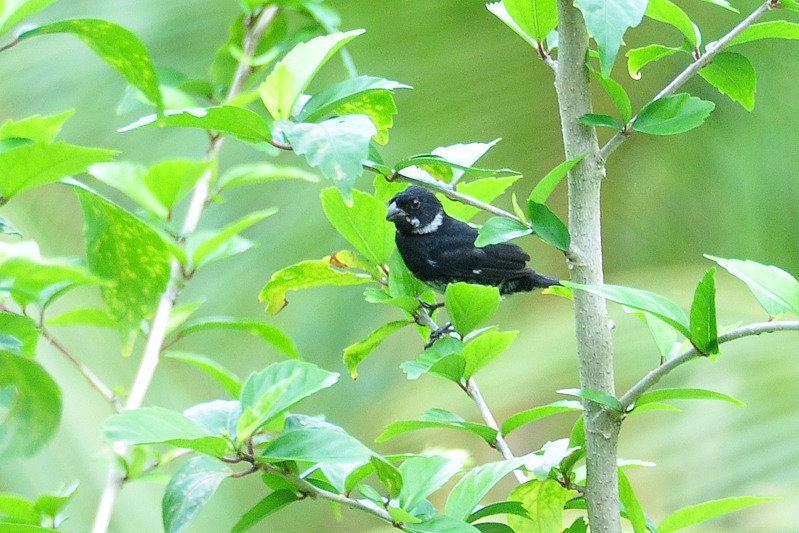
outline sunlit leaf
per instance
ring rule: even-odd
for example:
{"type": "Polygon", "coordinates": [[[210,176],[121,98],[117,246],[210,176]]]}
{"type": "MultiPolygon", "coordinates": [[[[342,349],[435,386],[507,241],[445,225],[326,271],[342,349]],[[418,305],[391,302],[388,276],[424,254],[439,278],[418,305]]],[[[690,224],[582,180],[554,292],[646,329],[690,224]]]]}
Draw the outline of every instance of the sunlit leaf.
{"type": "Polygon", "coordinates": [[[685,12],[679,7],[669,0],[648,0],[646,11],[646,16],[658,21],[668,24],[680,31],[692,48],[697,48],[701,41],[701,37],[697,28],[685,12]]]}
{"type": "Polygon", "coordinates": [[[209,231],[199,232],[191,239],[187,245],[187,249],[194,265],[199,266],[204,265],[219,259],[220,251],[224,250],[224,245],[231,240],[234,236],[260,221],[276,213],[277,208],[271,208],[251,213],[217,231],[209,231]]]}
{"type": "Polygon", "coordinates": [[[592,114],[585,114],[579,117],[579,122],[585,126],[596,127],[608,127],[617,130],[621,130],[625,125],[618,119],[608,115],[590,113],[592,114]]]}
{"type": "MultiPolygon", "coordinates": [[[[484,178],[466,182],[459,183],[458,188],[459,192],[487,203],[491,203],[495,199],[505,192],[509,187],[519,180],[521,176],[508,176],[506,177],[484,178]]],[[[444,206],[445,210],[450,216],[466,221],[481,212],[480,208],[461,202],[450,200],[442,195],[438,195],[444,206]]]]}
{"type": "Polygon", "coordinates": [[[740,104],[749,111],[753,110],[755,102],[756,80],[756,72],[750,60],[743,55],[731,52],[717,54],[710,63],[699,71],[700,76],[724,94],[740,104]]]}
{"type": "Polygon", "coordinates": [[[199,354],[183,351],[166,351],[162,356],[185,362],[192,365],[201,370],[218,382],[233,398],[238,397],[240,394],[242,383],[240,378],[211,358],[199,354]]]}
{"type": "Polygon", "coordinates": [[[656,135],[670,135],[682,133],[698,127],[704,122],[715,107],[714,103],[691,96],[687,93],[682,93],[668,96],[653,101],[642,108],[632,125],[634,130],[644,133],[656,135]]]}
{"type": "Polygon", "coordinates": [[[496,430],[484,424],[469,422],[456,414],[442,409],[430,409],[418,420],[403,420],[390,423],[386,428],[374,441],[379,442],[385,441],[405,433],[422,429],[443,428],[465,431],[476,435],[489,443],[493,442],[497,436],[496,430]]]}
{"type": "Polygon", "coordinates": [[[55,22],[28,30],[20,34],[19,38],[24,39],[39,35],[57,33],[71,33],[82,40],[103,60],[122,74],[129,83],[141,91],[156,107],[161,114],[164,106],[156,72],[148,51],[139,38],[128,30],[110,21],[97,19],[69,19],[55,22]]]}
{"type": "Polygon", "coordinates": [[[118,130],[120,132],[126,132],[148,126],[165,126],[194,128],[233,135],[243,141],[253,143],[261,143],[271,140],[271,125],[269,121],[255,112],[246,108],[228,105],[203,108],[197,107],[167,110],[161,118],[156,115],[148,115],[118,130]]]}
{"type": "Polygon", "coordinates": [[[753,24],[748,26],[729,42],[727,46],[732,46],[762,39],[774,38],[794,40],[799,39],[799,23],[792,22],[785,20],[772,20],[753,24]]]}
{"type": "Polygon", "coordinates": [[[471,284],[460,282],[448,284],[445,293],[445,305],[453,325],[460,335],[466,335],[487,319],[494,315],[498,308],[500,300],[499,290],[495,287],[471,284]]]}
{"type": "Polygon", "coordinates": [[[371,450],[353,437],[341,431],[329,429],[313,428],[287,431],[268,444],[260,454],[259,459],[272,462],[283,461],[307,461],[317,463],[334,463],[361,464],[369,461],[372,454],[371,450]]]}
{"type": "Polygon", "coordinates": [[[440,488],[463,468],[459,461],[441,456],[432,455],[430,456],[414,456],[405,460],[399,467],[404,483],[400,494],[399,501],[402,509],[411,512],[431,494],[440,488]]]}
{"type": "Polygon", "coordinates": [[[344,45],[359,35],[363,34],[365,30],[354,30],[347,32],[333,33],[314,38],[307,42],[297,45],[280,61],[276,64],[273,70],[261,85],[259,91],[262,100],[266,108],[275,119],[286,119],[290,117],[298,98],[321,67],[344,45]]]}
{"type": "Polygon", "coordinates": [[[446,502],[445,511],[447,515],[464,520],[475,510],[480,502],[497,483],[514,470],[522,466],[525,461],[524,457],[508,460],[484,464],[473,468],[462,477],[449,494],[446,502]]]}
{"type": "Polygon", "coordinates": [[[503,1],[497,1],[486,5],[487,9],[498,18],[507,26],[518,35],[533,48],[537,48],[537,43],[511,16],[507,9],[503,1]]]}
{"type": "Polygon", "coordinates": [[[696,288],[690,312],[690,319],[691,341],[699,351],[705,354],[718,354],[718,340],[715,295],[715,268],[711,268],[706,273],[696,288]]]}
{"type": "Polygon", "coordinates": [[[557,391],[559,393],[579,397],[604,406],[616,411],[621,412],[623,411],[622,405],[618,399],[609,393],[603,391],[583,388],[584,389],[561,389],[557,391]]]}
{"type": "Polygon", "coordinates": [[[791,312],[799,315],[799,282],[789,273],[775,266],[767,265],[748,260],[727,259],[705,255],[709,259],[716,262],[734,276],[738,278],[746,284],[770,316],[776,316],[784,312],[791,312]]]}
{"type": "Polygon", "coordinates": [[[275,314],[287,305],[286,292],[315,287],[331,285],[350,285],[366,283],[372,281],[371,277],[365,274],[352,272],[338,269],[334,266],[346,266],[350,263],[341,262],[346,254],[340,253],[318,260],[310,260],[301,262],[283,269],[273,274],[271,278],[259,295],[259,301],[267,303],[266,311],[270,314],[275,314]]]}
{"type": "Polygon", "coordinates": [[[646,0],[577,0],[574,5],[582,12],[588,30],[598,45],[601,71],[604,76],[608,77],[623,40],[623,36],[628,28],[637,26],[642,20],[647,4],[646,0]]]}
{"type": "Polygon", "coordinates": [[[545,405],[516,413],[508,418],[502,425],[501,430],[503,435],[506,435],[518,428],[533,421],[556,414],[567,412],[582,411],[582,406],[580,402],[572,400],[561,400],[545,405]]]}
{"type": "Polygon", "coordinates": [[[8,0],[0,3],[0,35],[1,35],[26,18],[50,5],[55,0],[8,0]]]}
{"type": "Polygon", "coordinates": [[[115,151],[74,145],[62,142],[24,144],[0,153],[0,201],[6,201],[19,193],[81,173],[91,164],[110,160],[116,153],[115,151]]]}
{"type": "Polygon", "coordinates": [[[774,500],[774,498],[747,496],[733,497],[709,501],[679,509],[665,518],[657,528],[657,533],[670,533],[700,522],[739,510],[758,503],[774,500]]]}
{"type": "Polygon", "coordinates": [[[628,74],[634,79],[641,79],[640,70],[646,65],[679,52],[684,51],[680,48],[663,46],[663,45],[654,44],[639,48],[631,49],[625,54],[628,59],[628,74]]]}
{"type": "Polygon", "coordinates": [[[465,361],[465,367],[463,371],[463,378],[468,379],[494,359],[508,349],[516,337],[519,331],[512,331],[500,332],[495,329],[491,329],[468,341],[464,347],[460,355],[465,361]]]}
{"type": "Polygon", "coordinates": [[[353,379],[357,379],[358,375],[357,368],[377,347],[386,338],[394,332],[414,322],[406,320],[399,320],[384,324],[372,332],[365,338],[345,348],[343,355],[343,362],[347,367],[353,379]]]}
{"type": "Polygon", "coordinates": [[[531,234],[533,230],[522,222],[505,217],[491,217],[479,230],[478,236],[475,242],[475,246],[480,247],[505,242],[512,239],[531,234]]]}
{"type": "Polygon", "coordinates": [[[41,331],[30,317],[2,311],[0,311],[0,351],[9,352],[29,357],[35,356],[38,343],[41,336],[41,331]]]}
{"type": "Polygon", "coordinates": [[[668,389],[660,389],[644,393],[635,402],[636,408],[641,406],[666,400],[721,400],[735,405],[746,406],[743,402],[731,396],[715,391],[703,389],[689,388],[670,388],[668,389]]]}
{"type": "Polygon", "coordinates": [[[211,316],[197,319],[187,323],[178,333],[181,337],[197,332],[224,329],[242,331],[260,338],[284,354],[294,358],[301,358],[293,340],[277,326],[259,321],[242,319],[228,316],[211,316]]]}
{"type": "Polygon", "coordinates": [[[533,531],[540,533],[562,533],[563,507],[572,492],[563,487],[555,479],[548,479],[543,481],[532,480],[515,488],[508,499],[521,502],[531,518],[525,518],[514,515],[508,515],[508,523],[516,532],[533,531]]]}
{"type": "Polygon", "coordinates": [[[381,265],[387,262],[394,248],[394,226],[386,220],[387,206],[368,194],[354,189],[352,195],[351,205],[347,205],[343,194],[337,188],[327,188],[321,192],[322,207],[328,219],[340,234],[344,237],[361,253],[368,259],[377,265],[381,265]]]}
{"type": "Polygon", "coordinates": [[[232,472],[225,463],[206,456],[198,456],[190,459],[174,474],[166,488],[162,502],[162,516],[165,533],[179,533],[187,528],[197,515],[207,503],[223,480],[230,476],[232,472]]]}
{"type": "Polygon", "coordinates": [[[61,130],[64,124],[74,113],[74,108],[55,115],[44,116],[36,115],[30,116],[17,121],[10,119],[6,120],[0,127],[0,139],[8,139],[17,138],[26,139],[38,143],[52,143],[57,135],[61,130]]]}
{"type": "Polygon", "coordinates": [[[311,182],[316,182],[320,181],[320,177],[316,174],[301,168],[291,166],[277,165],[268,162],[260,161],[262,162],[247,163],[235,166],[231,168],[221,175],[216,184],[220,190],[239,186],[248,185],[286,179],[299,179],[311,182]]]}
{"type": "Polygon", "coordinates": [[[508,12],[515,22],[530,36],[539,41],[544,40],[547,36],[557,25],[557,2],[554,0],[502,0],[508,12]]]}

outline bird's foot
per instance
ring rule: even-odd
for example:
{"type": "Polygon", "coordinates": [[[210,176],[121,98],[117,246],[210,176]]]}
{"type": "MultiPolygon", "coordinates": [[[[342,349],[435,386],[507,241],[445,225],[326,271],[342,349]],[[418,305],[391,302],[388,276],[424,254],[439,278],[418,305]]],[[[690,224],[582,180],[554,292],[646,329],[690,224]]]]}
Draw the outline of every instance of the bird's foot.
{"type": "Polygon", "coordinates": [[[425,309],[429,313],[438,309],[439,309],[445,305],[444,302],[441,302],[429,303],[419,299],[421,307],[425,309]]]}
{"type": "Polygon", "coordinates": [[[446,336],[450,333],[454,331],[452,323],[448,322],[446,324],[431,332],[429,339],[424,349],[428,349],[436,342],[441,338],[446,336]]]}

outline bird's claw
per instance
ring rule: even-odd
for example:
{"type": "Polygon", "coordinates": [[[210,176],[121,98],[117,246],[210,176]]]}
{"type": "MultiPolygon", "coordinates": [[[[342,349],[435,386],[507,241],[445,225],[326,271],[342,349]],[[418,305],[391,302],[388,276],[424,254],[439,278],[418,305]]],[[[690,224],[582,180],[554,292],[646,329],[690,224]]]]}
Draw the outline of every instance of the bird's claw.
{"type": "Polygon", "coordinates": [[[431,332],[429,339],[427,343],[424,348],[425,350],[431,347],[436,342],[441,338],[450,334],[454,329],[452,323],[448,322],[446,324],[431,332]]]}
{"type": "Polygon", "coordinates": [[[430,303],[420,300],[420,304],[422,308],[429,312],[435,311],[435,310],[439,309],[445,305],[444,302],[440,302],[430,303]]]}

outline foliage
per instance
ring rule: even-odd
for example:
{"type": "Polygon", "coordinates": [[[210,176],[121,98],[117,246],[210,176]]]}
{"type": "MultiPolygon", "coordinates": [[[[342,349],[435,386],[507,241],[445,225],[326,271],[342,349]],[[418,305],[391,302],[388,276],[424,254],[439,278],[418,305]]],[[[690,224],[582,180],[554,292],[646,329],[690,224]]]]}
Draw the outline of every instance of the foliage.
{"type": "MultiPolygon", "coordinates": [[[[397,112],[393,94],[408,85],[374,76],[356,76],[315,90],[319,71],[365,30],[339,32],[334,11],[319,1],[271,2],[247,0],[207,79],[182,88],[187,101],[202,97],[203,106],[169,108],[165,84],[146,47],[134,33],[110,21],[86,18],[62,20],[25,30],[7,46],[58,32],[78,37],[137,90],[154,112],[121,129],[121,133],[147,127],[200,129],[209,132],[208,157],[202,160],[169,159],[149,166],[116,160],[116,151],[55,140],[72,111],[5,121],[0,127],[0,204],[30,190],[60,181],[69,185],[60,192],[78,197],[84,216],[85,257],[44,258],[33,240],[0,245],[0,275],[4,290],[0,323],[0,458],[28,457],[40,452],[58,428],[63,402],[58,382],[35,359],[43,338],[57,347],[116,411],[101,428],[117,454],[95,528],[105,532],[118,488],[154,473],[181,455],[189,455],[167,483],[161,508],[165,532],[185,531],[222,483],[259,473],[263,497],[233,525],[231,531],[245,532],[278,510],[310,496],[364,512],[407,532],[585,532],[583,516],[564,529],[564,510],[605,505],[585,492],[586,434],[581,412],[596,407],[616,421],[651,409],[672,409],[671,400],[741,401],[718,391],[684,388],[649,390],[666,372],[693,358],[719,355],[721,343],[760,332],[799,329],[797,322],[775,320],[720,333],[716,309],[716,267],[709,268],[696,286],[688,313],[666,297],[631,287],[564,282],[549,292],[574,299],[588,293],[616,303],[645,320],[665,361],[621,396],[583,386],[557,391],[580,399],[526,407],[497,424],[474,378],[512,345],[518,334],[490,323],[502,302],[496,287],[450,283],[439,306],[434,293],[411,276],[394,249],[394,229],[386,218],[386,200],[407,181],[438,191],[449,213],[466,221],[483,209],[495,215],[479,227],[478,247],[532,235],[569,256],[573,253],[572,231],[546,203],[558,184],[590,154],[568,159],[534,184],[523,184],[517,171],[476,165],[496,143],[455,143],[388,163],[380,156],[397,112]],[[255,318],[220,315],[199,316],[197,303],[176,303],[183,287],[210,264],[231,260],[255,245],[240,233],[274,215],[278,208],[260,209],[216,229],[199,229],[204,207],[233,188],[284,179],[321,180],[315,173],[272,160],[274,149],[295,153],[333,185],[320,191],[321,210],[350,248],[293,264],[271,274],[259,296],[271,316],[285,308],[289,292],[323,286],[364,285],[363,301],[390,306],[396,316],[343,350],[343,362],[353,379],[386,338],[407,326],[415,326],[421,337],[418,349],[400,367],[409,379],[441,379],[458,387],[477,405],[482,421],[432,406],[416,419],[390,422],[375,442],[426,429],[463,431],[501,452],[501,460],[472,466],[443,451],[385,456],[327,419],[294,411],[305,399],[334,391],[340,375],[303,359],[294,341],[276,325],[255,318]],[[54,326],[111,327],[119,330],[122,354],[141,357],[141,366],[123,408],[114,392],[57,341],[50,328],[54,326]],[[142,399],[162,356],[194,366],[221,384],[227,395],[178,410],[142,406],[142,399]],[[241,378],[210,356],[171,347],[193,333],[221,330],[229,335],[244,331],[263,341],[281,359],[241,378]],[[512,454],[504,437],[523,426],[565,412],[577,418],[571,435],[520,455],[512,454]],[[104,307],[74,307],[53,318],[46,312],[54,301],[77,287],[96,288],[104,307]],[[253,163],[225,169],[219,154],[225,136],[262,149],[253,163]],[[514,214],[489,205],[518,180],[529,192],[526,204],[512,198],[514,214]],[[306,35],[267,29],[285,26],[289,13],[304,20],[306,35]],[[365,169],[376,175],[372,192],[355,187],[365,169]],[[519,485],[499,497],[498,483],[512,473],[519,485]],[[90,175],[104,188],[99,192],[74,176],[90,175]],[[126,202],[111,200],[108,193],[123,193],[126,202]],[[138,336],[145,346],[136,354],[138,336]]],[[[610,75],[627,33],[646,17],[676,29],[683,43],[676,48],[654,43],[625,52],[631,76],[666,57],[685,53],[693,60],[681,76],[698,75],[747,110],[753,110],[757,76],[749,59],[729,47],[759,39],[799,39],[799,25],[786,20],[753,23],[761,9],[780,7],[797,10],[795,2],[767,3],[721,40],[703,46],[701,33],[685,11],[668,0],[576,1],[595,44],[587,64],[615,107],[613,114],[585,114],[579,120],[584,126],[613,128],[617,132],[601,153],[606,156],[629,134],[676,135],[701,126],[716,104],[677,90],[675,83],[634,113],[628,91],[610,75]]],[[[748,286],[770,319],[799,314],[799,282],[785,270],[755,262],[706,256],[748,286]]],[[[622,466],[618,468],[620,511],[636,531],[673,531],[766,500],[747,496],[705,502],[676,510],[655,527],[622,466]]],[[[487,7],[550,64],[555,64],[559,38],[556,1],[504,0],[487,7]]],[[[34,500],[0,493],[0,526],[11,531],[48,531],[59,526],[77,484],[60,494],[44,494],[34,500]]],[[[0,4],[0,32],[4,32],[51,2],[26,0],[0,4]]],[[[4,233],[14,235],[13,224],[2,220],[4,233]]]]}

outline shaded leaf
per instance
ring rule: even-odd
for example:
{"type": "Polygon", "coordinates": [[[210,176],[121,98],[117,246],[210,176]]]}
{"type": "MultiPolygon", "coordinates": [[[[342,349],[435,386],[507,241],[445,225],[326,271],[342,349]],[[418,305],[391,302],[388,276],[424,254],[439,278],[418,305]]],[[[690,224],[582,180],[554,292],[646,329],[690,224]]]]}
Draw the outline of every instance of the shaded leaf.
{"type": "Polygon", "coordinates": [[[41,336],[41,331],[30,317],[2,311],[0,311],[0,351],[9,352],[29,357],[35,356],[38,343],[41,336]]]}
{"type": "Polygon", "coordinates": [[[475,242],[475,246],[480,247],[501,243],[512,239],[531,234],[533,230],[522,222],[505,217],[491,217],[479,230],[478,236],[475,242]]]}
{"type": "Polygon", "coordinates": [[[422,429],[439,428],[453,429],[473,433],[489,443],[493,442],[498,434],[496,430],[484,424],[469,422],[456,414],[442,409],[430,409],[418,420],[408,420],[392,422],[386,428],[374,441],[381,442],[405,433],[422,429]]]}
{"type": "Polygon", "coordinates": [[[260,338],[284,354],[294,358],[301,358],[293,340],[284,332],[276,326],[266,323],[253,320],[244,320],[233,317],[223,316],[211,316],[193,320],[186,324],[178,333],[181,338],[195,332],[222,329],[236,330],[245,332],[260,338]]]}
{"type": "Polygon", "coordinates": [[[504,1],[497,1],[486,5],[487,9],[498,18],[507,26],[518,35],[533,48],[537,48],[538,43],[513,19],[508,11],[504,1]]]}
{"type": "Polygon", "coordinates": [[[465,360],[465,366],[463,372],[463,378],[468,380],[479,370],[485,366],[491,361],[508,349],[516,337],[519,331],[512,331],[500,332],[495,329],[491,329],[468,341],[459,355],[465,360]]]}
{"type": "Polygon", "coordinates": [[[320,181],[320,177],[316,174],[297,167],[281,165],[277,165],[266,162],[256,162],[238,165],[231,168],[220,176],[217,182],[219,190],[240,186],[268,182],[276,180],[289,179],[301,179],[310,182],[316,182],[320,181]]]}
{"type": "Polygon", "coordinates": [[[668,96],[653,101],[642,108],[632,125],[634,130],[644,133],[656,135],[670,135],[682,133],[700,126],[706,119],[715,107],[714,103],[691,96],[687,93],[682,93],[668,96]]]}
{"type": "Polygon", "coordinates": [[[707,258],[717,263],[746,284],[770,316],[775,316],[785,312],[791,312],[799,315],[799,282],[789,273],[775,266],[766,265],[749,260],[725,259],[704,254],[707,258]]]}
{"type": "Polygon", "coordinates": [[[640,71],[643,66],[682,51],[684,51],[680,48],[663,46],[663,45],[655,44],[629,50],[626,54],[628,61],[628,74],[634,79],[641,79],[640,71]]]}
{"type": "Polygon", "coordinates": [[[229,249],[226,245],[230,243],[234,236],[260,221],[276,213],[276,207],[264,210],[253,212],[217,231],[208,231],[196,232],[191,235],[187,244],[187,252],[190,256],[193,264],[199,267],[228,256],[229,249]]]}
{"type": "Polygon", "coordinates": [[[661,389],[644,393],[635,402],[635,407],[637,408],[648,404],[660,402],[664,400],[719,400],[741,406],[746,406],[743,402],[731,396],[715,391],[703,389],[689,388],[671,388],[669,389],[661,389]]]}
{"type": "Polygon", "coordinates": [[[90,325],[113,328],[117,326],[116,322],[113,320],[106,309],[102,309],[89,307],[77,308],[71,309],[54,317],[48,318],[46,322],[48,326],[90,325]]]}
{"type": "Polygon", "coordinates": [[[437,515],[418,522],[409,522],[404,525],[404,529],[411,533],[480,533],[481,530],[476,527],[459,520],[446,515],[437,515]]]}
{"type": "Polygon", "coordinates": [[[363,172],[363,165],[368,158],[370,140],[378,132],[370,118],[361,114],[351,114],[340,117],[332,118],[319,123],[292,123],[285,121],[279,123],[280,128],[291,144],[293,151],[299,155],[304,155],[309,165],[319,169],[325,177],[332,180],[347,198],[351,196],[354,180],[363,172]]]}
{"type": "Polygon", "coordinates": [[[399,497],[399,501],[402,509],[411,512],[431,494],[440,488],[456,474],[461,471],[462,465],[459,461],[440,456],[414,456],[405,460],[399,467],[404,483],[399,497]]]}
{"type": "Polygon", "coordinates": [[[623,122],[628,122],[632,117],[632,105],[629,96],[623,87],[617,82],[611,78],[605,77],[598,73],[596,73],[598,79],[610,97],[618,111],[623,122]]]}
{"type": "Polygon", "coordinates": [[[511,472],[521,467],[525,461],[523,457],[514,459],[484,464],[471,469],[458,482],[453,488],[447,499],[445,509],[446,514],[458,519],[465,520],[474,512],[481,501],[495,485],[511,472]]]}
{"type": "Polygon", "coordinates": [[[4,2],[0,7],[0,35],[4,33],[23,20],[51,4],[55,0],[15,0],[4,2]]]}
{"type": "Polygon", "coordinates": [[[163,353],[164,357],[185,362],[192,365],[201,370],[218,382],[232,397],[239,397],[242,385],[241,379],[229,370],[217,362],[210,358],[202,355],[183,351],[168,351],[163,353]]]}
{"type": "Polygon", "coordinates": [[[11,139],[15,138],[26,139],[33,142],[40,143],[52,143],[57,135],[61,130],[64,124],[74,113],[75,109],[70,109],[55,115],[51,115],[47,116],[35,115],[16,121],[11,119],[6,120],[0,127],[0,139],[11,139]]]}
{"type": "Polygon", "coordinates": [[[167,485],[162,501],[162,516],[165,533],[179,533],[186,529],[210,499],[222,481],[233,473],[223,462],[204,456],[198,456],[190,459],[178,470],[167,485]]]}
{"type": "Polygon", "coordinates": [[[623,41],[623,36],[628,28],[637,26],[643,18],[647,4],[646,0],[635,0],[631,1],[617,0],[579,0],[574,4],[582,13],[588,30],[596,42],[599,50],[601,72],[605,78],[609,76],[619,49],[623,41]]]}
{"type": "Polygon", "coordinates": [[[715,294],[715,267],[708,270],[697,286],[690,312],[690,320],[691,340],[695,347],[703,354],[717,354],[719,349],[717,328],[715,294]]]}
{"type": "Polygon", "coordinates": [[[301,110],[297,115],[297,120],[313,122],[331,113],[340,106],[350,101],[357,99],[367,93],[378,91],[391,91],[402,88],[410,87],[398,82],[371,76],[359,76],[335,84],[324,89],[313,95],[303,106],[301,110]]]}
{"type": "Polygon", "coordinates": [[[559,393],[579,397],[604,406],[621,413],[623,410],[621,403],[615,396],[603,391],[583,388],[584,389],[561,389],[557,391],[559,393]]]}
{"type": "Polygon", "coordinates": [[[585,126],[596,127],[608,127],[617,130],[623,130],[624,124],[618,119],[609,115],[599,114],[595,114],[585,114],[579,117],[579,122],[585,126]]]}
{"type": "Polygon", "coordinates": [[[18,38],[23,39],[39,35],[57,33],[71,33],[82,40],[104,61],[121,73],[129,83],[141,91],[158,109],[159,114],[163,112],[164,105],[155,69],[146,47],[137,36],[128,30],[107,20],[93,19],[71,19],[59,21],[25,31],[18,38]]]}
{"type": "Polygon", "coordinates": [[[557,186],[573,167],[580,162],[584,158],[586,154],[582,154],[558,165],[539,181],[529,195],[528,201],[542,204],[546,201],[557,186]]]}
{"type": "Polygon", "coordinates": [[[701,41],[701,37],[697,28],[685,12],[679,7],[669,0],[648,0],[645,16],[670,25],[680,31],[688,43],[692,48],[696,48],[701,41]]]}
{"type": "Polygon", "coordinates": [[[530,517],[521,502],[511,501],[505,501],[503,502],[498,502],[486,505],[480,508],[468,516],[467,522],[472,523],[479,519],[498,514],[512,514],[524,517],[530,517]]]}
{"type": "Polygon", "coordinates": [[[60,422],[62,408],[61,391],[50,375],[36,361],[5,351],[0,351],[0,389],[11,394],[0,394],[0,408],[4,413],[3,422],[0,426],[0,458],[29,457],[35,455],[54,435],[60,422]]]}
{"type": "MultiPolygon", "coordinates": [[[[458,191],[462,193],[487,203],[490,203],[517,181],[522,176],[509,176],[507,177],[484,178],[466,182],[462,182],[458,184],[458,191]]],[[[482,211],[476,207],[464,203],[451,200],[442,195],[437,195],[444,206],[445,210],[450,216],[466,221],[482,211]]]]}
{"type": "Polygon", "coordinates": [[[564,223],[545,205],[532,201],[528,201],[528,207],[532,228],[535,234],[539,236],[543,241],[563,251],[568,251],[571,242],[571,238],[568,230],[564,223]]]}
{"type": "Polygon", "coordinates": [[[794,40],[799,39],[799,24],[785,20],[774,20],[753,24],[748,26],[729,42],[727,47],[763,39],[776,38],[794,40]]]}
{"type": "Polygon", "coordinates": [[[508,523],[516,532],[534,531],[538,533],[562,533],[563,507],[572,493],[553,479],[547,479],[543,481],[532,480],[517,487],[512,491],[509,500],[520,501],[528,512],[530,519],[514,515],[508,515],[508,523]]]}
{"type": "Polygon", "coordinates": [[[556,28],[558,19],[557,14],[557,4],[555,0],[502,0],[508,13],[524,32],[539,41],[544,40],[550,32],[556,28]]]}
{"type": "Polygon", "coordinates": [[[250,529],[266,517],[281,509],[289,504],[300,500],[301,496],[290,490],[278,490],[265,497],[243,515],[231,529],[231,533],[242,533],[250,529]]]}
{"type": "Polygon", "coordinates": [[[343,193],[335,188],[327,188],[321,192],[322,207],[328,219],[338,232],[352,244],[359,252],[376,265],[381,265],[387,262],[394,248],[394,226],[386,220],[387,207],[369,194],[357,190],[353,191],[350,206],[346,202],[343,193]]]}
{"type": "Polygon", "coordinates": [[[631,484],[621,468],[618,472],[619,478],[619,498],[624,507],[626,513],[626,517],[630,522],[633,527],[634,533],[646,533],[647,529],[646,517],[643,509],[637,497],[631,484]]]}
{"type": "Polygon", "coordinates": [[[342,431],[330,429],[313,428],[315,429],[300,429],[286,432],[279,436],[267,445],[260,455],[259,459],[272,462],[281,461],[306,461],[316,463],[331,463],[362,464],[369,461],[372,452],[355,438],[342,431]]]}

